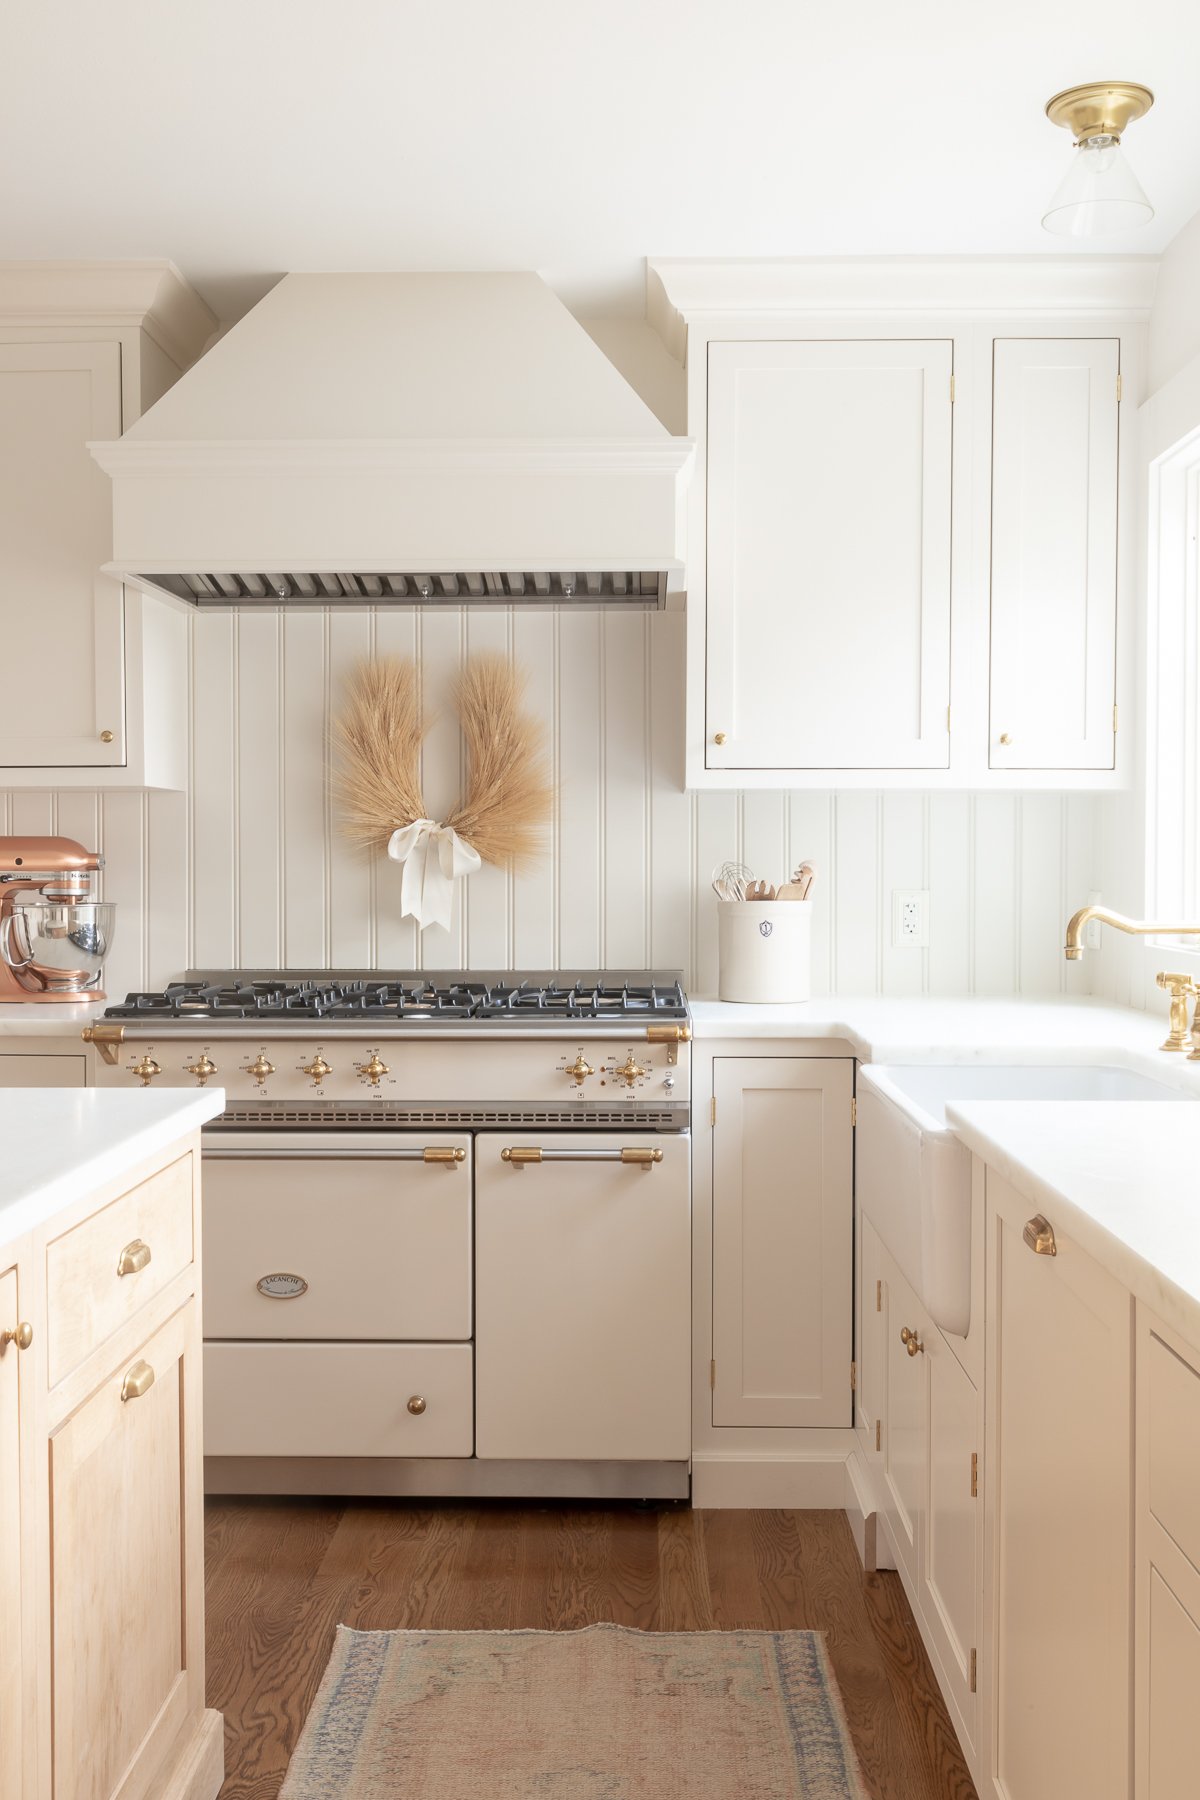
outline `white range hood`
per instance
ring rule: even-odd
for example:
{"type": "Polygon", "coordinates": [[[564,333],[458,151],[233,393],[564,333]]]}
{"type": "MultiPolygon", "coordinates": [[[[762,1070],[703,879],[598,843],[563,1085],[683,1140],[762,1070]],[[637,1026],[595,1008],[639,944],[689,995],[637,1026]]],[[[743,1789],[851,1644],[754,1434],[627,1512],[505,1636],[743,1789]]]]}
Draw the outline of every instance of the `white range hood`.
{"type": "Polygon", "coordinates": [[[684,491],[692,444],[669,433],[548,288],[532,273],[479,274],[294,274],[286,277],[118,440],[89,446],[114,485],[113,573],[144,588],[201,606],[553,603],[658,606],[681,589],[684,491]]]}

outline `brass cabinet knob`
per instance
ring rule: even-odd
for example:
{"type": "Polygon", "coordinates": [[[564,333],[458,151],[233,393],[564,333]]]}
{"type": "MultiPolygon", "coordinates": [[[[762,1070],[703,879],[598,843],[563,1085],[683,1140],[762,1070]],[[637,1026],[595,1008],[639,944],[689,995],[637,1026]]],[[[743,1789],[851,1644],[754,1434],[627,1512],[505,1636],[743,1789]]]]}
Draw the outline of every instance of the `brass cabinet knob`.
{"type": "Polygon", "coordinates": [[[143,1396],[155,1382],[155,1371],[149,1363],[140,1359],[127,1372],[122,1383],[120,1398],[123,1403],[143,1396]]]}
{"type": "Polygon", "coordinates": [[[727,734],[722,731],[714,734],[713,741],[715,745],[720,746],[724,745],[727,740],[727,734]]]}
{"type": "Polygon", "coordinates": [[[356,1065],[358,1072],[368,1078],[372,1086],[378,1087],[381,1077],[389,1073],[389,1068],[379,1057],[377,1052],[373,1051],[369,1061],[365,1063],[360,1063],[356,1065]]]}
{"type": "Polygon", "coordinates": [[[217,1066],[209,1057],[205,1050],[195,1062],[185,1065],[186,1072],[192,1073],[196,1078],[199,1086],[205,1086],[210,1076],[217,1072],[217,1066]]]}
{"type": "Polygon", "coordinates": [[[260,1051],[255,1060],[247,1066],[247,1072],[251,1074],[259,1086],[263,1084],[269,1075],[275,1072],[275,1067],[266,1057],[264,1053],[260,1051]]]}
{"type": "Polygon", "coordinates": [[[999,738],[999,742],[1001,746],[1011,746],[1013,740],[1010,734],[1006,733],[1002,733],[999,738]]]}
{"type": "Polygon", "coordinates": [[[162,1072],[160,1066],[146,1051],[139,1062],[132,1065],[130,1072],[139,1077],[144,1087],[148,1087],[153,1079],[162,1072]]]}
{"type": "Polygon", "coordinates": [[[149,1265],[152,1259],[151,1249],[142,1239],[136,1238],[126,1245],[120,1254],[117,1267],[117,1277],[123,1277],[141,1272],[149,1265]]]}
{"type": "Polygon", "coordinates": [[[28,1321],[21,1321],[13,1328],[0,1331],[0,1354],[9,1343],[13,1343],[18,1351],[26,1350],[31,1346],[33,1339],[33,1327],[28,1321]]]}
{"type": "Polygon", "coordinates": [[[322,1055],[318,1052],[310,1064],[303,1066],[303,1072],[310,1076],[315,1084],[319,1084],[325,1076],[332,1072],[332,1068],[325,1060],[322,1055]]]}
{"type": "Polygon", "coordinates": [[[413,1416],[420,1416],[427,1410],[427,1401],[422,1395],[414,1395],[407,1401],[407,1409],[413,1416]]]}
{"type": "Polygon", "coordinates": [[[910,1358],[924,1352],[925,1347],[920,1339],[919,1334],[906,1327],[902,1327],[900,1333],[900,1339],[910,1358]]]}
{"type": "Polygon", "coordinates": [[[624,1079],[628,1086],[632,1088],[637,1080],[646,1074],[646,1070],[634,1060],[632,1052],[628,1052],[625,1064],[615,1070],[615,1074],[624,1079]]]}
{"type": "Polygon", "coordinates": [[[114,732],[109,729],[100,730],[99,737],[101,742],[105,744],[111,744],[114,740],[114,732]]]}
{"type": "Polygon", "coordinates": [[[565,1073],[572,1077],[577,1085],[581,1085],[587,1077],[594,1073],[592,1066],[586,1061],[580,1050],[574,1062],[566,1067],[565,1073]]]}

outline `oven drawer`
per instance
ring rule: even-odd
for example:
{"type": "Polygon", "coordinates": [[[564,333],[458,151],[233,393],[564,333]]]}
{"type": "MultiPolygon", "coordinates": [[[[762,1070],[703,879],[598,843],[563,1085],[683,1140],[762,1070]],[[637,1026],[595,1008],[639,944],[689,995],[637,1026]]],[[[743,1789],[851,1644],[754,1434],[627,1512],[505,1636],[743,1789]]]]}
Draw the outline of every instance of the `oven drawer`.
{"type": "Polygon", "coordinates": [[[382,1457],[469,1457],[473,1450],[472,1347],[467,1344],[406,1344],[209,1342],[204,1350],[204,1451],[207,1456],[382,1457]]]}
{"type": "Polygon", "coordinates": [[[262,1135],[222,1135],[214,1145],[205,1140],[203,1223],[204,1332],[207,1339],[248,1338],[323,1340],[467,1340],[472,1332],[472,1143],[467,1135],[333,1134],[265,1143],[262,1135]]]}
{"type": "Polygon", "coordinates": [[[46,1252],[49,1384],[54,1387],[193,1261],[194,1249],[193,1206],[193,1155],[189,1152],[49,1244],[46,1252]]]}

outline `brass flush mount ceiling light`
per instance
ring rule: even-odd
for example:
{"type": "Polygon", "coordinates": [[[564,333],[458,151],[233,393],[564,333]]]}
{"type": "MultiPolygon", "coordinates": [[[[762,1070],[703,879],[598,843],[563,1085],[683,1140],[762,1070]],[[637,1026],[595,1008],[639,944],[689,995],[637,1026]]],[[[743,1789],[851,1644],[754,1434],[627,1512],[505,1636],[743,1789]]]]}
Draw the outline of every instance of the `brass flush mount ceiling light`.
{"type": "Polygon", "coordinates": [[[1132,230],[1151,221],[1154,210],[1120,150],[1121,137],[1128,124],[1144,115],[1153,103],[1153,95],[1147,87],[1127,81],[1092,82],[1057,93],[1045,106],[1050,121],[1071,130],[1076,148],[1070,168],[1047,206],[1041,222],[1047,230],[1062,235],[1077,237],[1132,230]]]}

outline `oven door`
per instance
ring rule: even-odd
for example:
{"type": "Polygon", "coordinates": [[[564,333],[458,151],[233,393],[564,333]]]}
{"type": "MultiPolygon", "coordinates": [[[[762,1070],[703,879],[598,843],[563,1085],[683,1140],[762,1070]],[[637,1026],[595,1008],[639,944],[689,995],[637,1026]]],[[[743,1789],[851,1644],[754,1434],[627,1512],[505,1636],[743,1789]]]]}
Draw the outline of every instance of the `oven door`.
{"type": "Polygon", "coordinates": [[[476,1141],[476,1453],[479,1458],[686,1461],[690,1453],[690,1139],[687,1134],[481,1134],[476,1141]]]}

